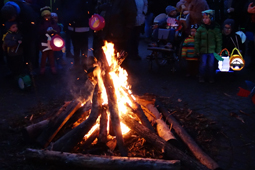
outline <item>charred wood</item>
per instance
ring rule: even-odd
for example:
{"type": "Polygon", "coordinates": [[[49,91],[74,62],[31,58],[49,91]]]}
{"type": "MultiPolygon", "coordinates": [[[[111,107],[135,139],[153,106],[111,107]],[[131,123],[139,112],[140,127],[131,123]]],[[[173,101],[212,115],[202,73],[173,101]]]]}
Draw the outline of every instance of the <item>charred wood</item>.
{"type": "Polygon", "coordinates": [[[42,146],[45,147],[47,147],[59,131],[70,118],[78,109],[81,105],[81,102],[74,100],[57,116],[50,120],[50,121],[47,128],[43,130],[43,132],[38,137],[36,141],[42,146]]]}
{"type": "Polygon", "coordinates": [[[166,160],[146,158],[142,158],[136,157],[137,158],[128,157],[98,156],[86,155],[70,153],[54,151],[42,150],[30,149],[26,149],[25,155],[28,160],[39,160],[43,162],[53,163],[63,165],[68,165],[75,169],[75,167],[90,168],[96,169],[117,170],[121,169],[126,170],[131,170],[129,169],[136,170],[144,169],[157,170],[180,170],[180,161],[176,160],[166,160]]]}
{"type": "Polygon", "coordinates": [[[99,115],[98,107],[98,86],[96,86],[94,92],[92,102],[92,107],[91,112],[88,118],[79,125],[67,133],[59,139],[54,143],[52,149],[57,151],[70,152],[83,138],[85,134],[87,134],[90,129],[94,126],[99,115]]]}
{"type": "Polygon", "coordinates": [[[123,114],[122,116],[121,114],[121,119],[123,122],[125,124],[131,129],[135,131],[138,135],[144,138],[145,138],[145,140],[151,144],[157,149],[164,152],[167,158],[172,159],[176,159],[181,161],[184,166],[188,167],[193,170],[208,170],[208,168],[187,155],[180,150],[176,148],[157,135],[158,134],[153,133],[147,128],[141,124],[139,123],[129,116],[123,114]]]}
{"type": "Polygon", "coordinates": [[[160,101],[156,101],[156,105],[159,110],[165,116],[168,123],[173,125],[173,128],[178,135],[189,148],[196,158],[204,165],[210,169],[214,169],[219,168],[219,165],[210,157],[204,152],[192,138],[186,131],[177,121],[167,110],[160,101]]]}

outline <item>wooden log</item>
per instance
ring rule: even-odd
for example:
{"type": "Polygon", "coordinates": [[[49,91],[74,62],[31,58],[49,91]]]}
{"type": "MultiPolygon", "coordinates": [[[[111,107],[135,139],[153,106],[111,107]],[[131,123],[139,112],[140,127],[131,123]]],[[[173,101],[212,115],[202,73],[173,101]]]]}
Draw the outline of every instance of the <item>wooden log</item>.
{"type": "Polygon", "coordinates": [[[100,130],[98,140],[99,143],[106,143],[107,141],[107,127],[108,121],[107,108],[106,106],[102,106],[100,109],[101,114],[100,121],[100,130]]]}
{"type": "Polygon", "coordinates": [[[37,139],[36,141],[42,146],[45,148],[46,147],[47,147],[56,135],[63,126],[76,111],[80,108],[81,104],[81,102],[75,100],[71,102],[61,114],[50,121],[49,125],[40,135],[37,139]]]}
{"type": "Polygon", "coordinates": [[[71,166],[71,169],[81,168],[88,169],[92,168],[93,169],[117,170],[121,169],[124,170],[131,170],[129,169],[136,170],[146,169],[155,170],[180,170],[180,160],[164,160],[160,159],[142,158],[136,157],[132,158],[132,157],[100,156],[86,155],[62,152],[54,151],[42,150],[30,149],[28,148],[25,153],[25,157],[29,160],[38,160],[42,162],[45,162],[63,165],[66,166],[71,166]]]}
{"type": "Polygon", "coordinates": [[[157,124],[156,130],[157,128],[158,135],[166,141],[174,140],[177,141],[175,137],[172,132],[171,132],[169,128],[163,120],[159,119],[155,120],[157,124]]]}
{"type": "Polygon", "coordinates": [[[69,102],[65,102],[65,103],[60,109],[56,110],[52,113],[50,114],[51,116],[46,119],[34,124],[32,124],[26,127],[22,130],[22,133],[25,139],[29,140],[27,141],[32,141],[36,139],[42,132],[44,129],[48,127],[50,120],[51,119],[56,119],[57,115],[58,117],[59,115],[62,111],[66,109],[66,107],[71,103],[69,102]]]}
{"type": "Polygon", "coordinates": [[[152,132],[147,128],[130,117],[130,116],[126,114],[124,115],[125,114],[121,115],[121,121],[125,124],[131,129],[133,130],[139,135],[144,138],[145,138],[145,140],[151,144],[157,149],[164,152],[168,159],[176,159],[181,161],[184,166],[188,167],[193,170],[208,170],[208,168],[201,164],[184,153],[180,150],[176,148],[154,133],[150,133],[152,132]]]}
{"type": "Polygon", "coordinates": [[[194,155],[202,164],[206,166],[210,169],[215,169],[219,168],[219,165],[202,150],[198,145],[192,138],[185,130],[177,121],[167,110],[163,105],[161,102],[157,101],[155,103],[160,112],[165,116],[168,123],[173,125],[173,128],[175,131],[185,143],[189,148],[194,155]]]}
{"type": "Polygon", "coordinates": [[[98,86],[96,85],[93,96],[92,103],[92,107],[91,112],[88,118],[79,125],[67,133],[55,142],[52,147],[52,150],[58,151],[69,152],[82,140],[85,134],[87,134],[90,129],[94,126],[99,115],[98,107],[99,109],[98,102],[98,86]]]}
{"type": "Polygon", "coordinates": [[[91,144],[91,142],[92,144],[94,140],[99,137],[99,130],[100,132],[99,128],[95,129],[94,131],[85,141],[80,147],[84,150],[86,150],[91,144]]]}
{"type": "Polygon", "coordinates": [[[116,137],[119,149],[122,156],[127,156],[127,150],[124,146],[124,143],[121,128],[120,123],[118,106],[117,99],[115,92],[113,81],[110,76],[108,71],[106,71],[106,72],[103,79],[107,94],[108,99],[108,103],[110,115],[110,117],[113,127],[116,137]]]}
{"type": "Polygon", "coordinates": [[[145,126],[153,132],[155,132],[155,131],[148,119],[145,115],[145,114],[142,109],[140,105],[141,104],[139,104],[135,101],[131,95],[126,89],[122,88],[122,89],[126,94],[128,97],[132,102],[133,106],[131,106],[133,110],[133,111],[139,118],[144,126],[145,126]]]}

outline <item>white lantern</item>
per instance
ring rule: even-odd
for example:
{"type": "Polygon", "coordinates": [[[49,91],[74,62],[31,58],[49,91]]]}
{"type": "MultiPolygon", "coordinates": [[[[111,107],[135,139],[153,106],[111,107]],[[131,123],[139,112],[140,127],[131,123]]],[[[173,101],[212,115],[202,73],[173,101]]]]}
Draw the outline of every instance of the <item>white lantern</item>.
{"type": "Polygon", "coordinates": [[[230,66],[230,62],[229,57],[230,59],[229,54],[229,52],[226,48],[222,50],[220,54],[220,55],[224,60],[222,61],[218,61],[218,67],[221,72],[229,72],[230,66]],[[222,56],[222,52],[224,51],[227,51],[228,55],[229,56],[222,56]]]}

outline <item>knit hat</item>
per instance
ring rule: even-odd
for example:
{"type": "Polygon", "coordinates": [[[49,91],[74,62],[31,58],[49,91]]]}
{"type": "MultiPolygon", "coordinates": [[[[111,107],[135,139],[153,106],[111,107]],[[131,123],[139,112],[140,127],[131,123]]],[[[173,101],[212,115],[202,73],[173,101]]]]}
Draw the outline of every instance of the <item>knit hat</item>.
{"type": "Polygon", "coordinates": [[[214,19],[214,17],[215,11],[211,9],[207,9],[209,10],[202,11],[202,15],[205,16],[203,15],[209,16],[210,20],[213,21],[214,19]]]}
{"type": "Polygon", "coordinates": [[[223,23],[223,27],[226,25],[230,25],[232,27],[230,28],[234,28],[235,22],[233,19],[226,19],[223,23]]]}
{"type": "Polygon", "coordinates": [[[51,15],[51,8],[48,6],[46,6],[40,9],[41,15],[42,17],[46,15],[51,15]]]}
{"type": "Polygon", "coordinates": [[[13,21],[9,21],[11,22],[6,22],[5,25],[6,30],[9,30],[12,25],[17,24],[17,22],[13,21]]]}
{"type": "Polygon", "coordinates": [[[10,1],[9,1],[4,5],[6,6],[10,5],[14,7],[16,10],[17,14],[19,14],[21,10],[20,9],[19,5],[17,3],[10,1]]]}
{"type": "Polygon", "coordinates": [[[175,10],[176,10],[176,8],[170,5],[168,6],[167,6],[165,10],[167,15],[171,12],[175,10]]]}

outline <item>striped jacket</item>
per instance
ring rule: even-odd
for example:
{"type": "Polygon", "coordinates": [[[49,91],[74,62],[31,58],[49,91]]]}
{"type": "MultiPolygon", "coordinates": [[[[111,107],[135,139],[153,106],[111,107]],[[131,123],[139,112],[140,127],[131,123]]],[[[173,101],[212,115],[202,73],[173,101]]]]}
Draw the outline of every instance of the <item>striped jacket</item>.
{"type": "Polygon", "coordinates": [[[194,41],[195,41],[194,37],[190,35],[190,36],[185,39],[183,44],[182,51],[182,57],[186,59],[187,60],[198,60],[198,58],[195,54],[194,41]]]}

